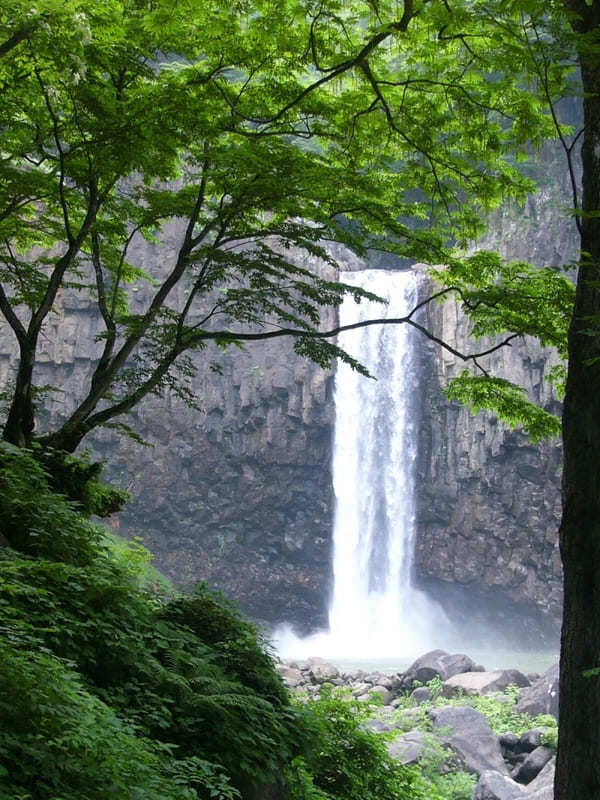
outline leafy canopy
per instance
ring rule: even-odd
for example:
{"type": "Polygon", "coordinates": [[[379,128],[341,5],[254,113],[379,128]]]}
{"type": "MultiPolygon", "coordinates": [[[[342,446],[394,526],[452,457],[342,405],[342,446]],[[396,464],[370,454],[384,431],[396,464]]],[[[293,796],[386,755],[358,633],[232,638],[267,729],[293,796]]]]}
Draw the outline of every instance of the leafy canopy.
{"type": "MultiPolygon", "coordinates": [[[[449,246],[472,239],[482,228],[483,215],[506,196],[522,197],[532,188],[515,163],[554,130],[539,93],[529,90],[533,59],[541,46],[534,23],[543,27],[544,4],[531,2],[526,10],[503,0],[363,3],[356,0],[263,0],[256,2],[213,0],[104,0],[100,3],[42,1],[36,5],[0,0],[0,75],[4,116],[0,142],[0,309],[17,340],[20,358],[3,437],[24,446],[33,441],[36,394],[34,366],[40,338],[72,291],[92,300],[98,311],[98,361],[90,383],[59,430],[35,434],[44,446],[71,452],[94,427],[123,425],[122,418],[145,394],[171,388],[193,403],[186,381],[194,370],[188,352],[281,335],[293,335],[297,351],[326,367],[337,356],[361,368],[329,339],[334,333],[322,329],[323,310],[337,306],[348,292],[358,298],[365,293],[334,278],[339,244],[361,257],[375,250],[415,261],[450,263],[449,246]],[[160,275],[145,275],[140,255],[148,245],[160,249],[160,275]]],[[[567,66],[561,61],[549,68],[551,82],[560,86],[567,66]]]]}

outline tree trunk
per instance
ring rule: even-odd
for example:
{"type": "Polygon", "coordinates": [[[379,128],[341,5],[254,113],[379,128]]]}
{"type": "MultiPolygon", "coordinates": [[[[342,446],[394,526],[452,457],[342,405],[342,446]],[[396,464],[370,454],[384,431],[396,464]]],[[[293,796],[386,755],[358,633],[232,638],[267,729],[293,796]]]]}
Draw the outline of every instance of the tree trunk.
{"type": "MultiPolygon", "coordinates": [[[[582,48],[579,54],[585,93],[584,108],[585,135],[582,152],[583,190],[581,229],[581,252],[575,306],[569,334],[569,370],[563,415],[564,461],[563,484],[563,514],[560,532],[560,543],[564,572],[564,604],[561,652],[559,741],[554,800],[598,800],[600,796],[600,219],[585,215],[600,208],[600,55],[582,48]]],[[[574,0],[565,4],[581,16],[572,24],[578,34],[599,28],[600,16],[597,0],[589,7],[584,0],[574,0]]]]}
{"type": "Polygon", "coordinates": [[[15,387],[11,404],[3,432],[3,439],[19,447],[27,447],[31,442],[35,425],[32,381],[35,358],[36,347],[28,341],[20,344],[19,368],[17,373],[15,387]]]}

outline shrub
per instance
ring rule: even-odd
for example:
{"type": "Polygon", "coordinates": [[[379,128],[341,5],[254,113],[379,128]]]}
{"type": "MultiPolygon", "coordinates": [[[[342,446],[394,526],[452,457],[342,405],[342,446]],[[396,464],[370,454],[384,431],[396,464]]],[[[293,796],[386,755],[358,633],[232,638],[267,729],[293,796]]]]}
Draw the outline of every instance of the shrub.
{"type": "Polygon", "coordinates": [[[302,702],[304,733],[306,744],[302,757],[294,760],[286,773],[290,791],[290,800],[388,800],[441,800],[433,787],[425,782],[417,769],[403,766],[390,757],[383,737],[365,728],[364,723],[371,713],[369,709],[357,701],[330,690],[321,693],[321,697],[302,702]]]}
{"type": "Polygon", "coordinates": [[[274,779],[292,752],[297,717],[286,705],[286,695],[271,662],[250,624],[201,590],[189,598],[169,601],[144,587],[148,561],[141,547],[113,549],[102,528],[93,524],[62,497],[52,492],[39,464],[26,452],[3,447],[0,457],[0,530],[11,545],[0,549],[0,629],[5,650],[0,666],[4,708],[8,710],[13,696],[18,714],[3,713],[2,752],[8,796],[31,795],[34,799],[83,797],[76,787],[86,786],[86,798],[233,797],[237,790],[250,794],[255,786],[274,779]],[[220,638],[207,621],[219,619],[220,638]],[[161,783],[167,775],[173,788],[167,792],[161,783]],[[40,679],[44,669],[52,679],[40,679]]]}
{"type": "Polygon", "coordinates": [[[63,800],[104,800],[108,797],[147,800],[192,800],[198,797],[213,797],[219,800],[234,800],[238,795],[220,769],[199,759],[180,761],[174,756],[174,748],[147,738],[86,689],[77,673],[49,653],[20,652],[1,644],[2,681],[0,692],[0,713],[3,723],[0,733],[0,799],[5,800],[39,800],[59,797],[63,800]]]}

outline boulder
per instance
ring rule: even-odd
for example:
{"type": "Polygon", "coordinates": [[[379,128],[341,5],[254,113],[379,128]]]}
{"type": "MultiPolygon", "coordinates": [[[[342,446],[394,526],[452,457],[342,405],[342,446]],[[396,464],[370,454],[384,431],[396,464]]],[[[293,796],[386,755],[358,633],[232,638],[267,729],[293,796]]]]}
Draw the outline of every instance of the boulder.
{"type": "Polygon", "coordinates": [[[304,678],[300,670],[291,666],[284,664],[276,664],[276,670],[282,679],[285,686],[289,688],[295,688],[299,686],[304,682],[304,678]]]}
{"type": "Polygon", "coordinates": [[[539,746],[527,755],[525,759],[516,770],[512,777],[519,783],[524,784],[530,784],[538,775],[548,762],[550,762],[554,755],[554,751],[550,748],[545,746],[539,746]]]}
{"type": "Polygon", "coordinates": [[[379,719],[370,719],[366,720],[363,727],[374,732],[378,733],[387,732],[394,729],[394,726],[389,723],[379,719]]]}
{"type": "Polygon", "coordinates": [[[554,787],[555,757],[545,765],[536,778],[526,787],[526,800],[554,800],[554,787]]]}
{"type": "Polygon", "coordinates": [[[517,670],[510,669],[487,672],[469,672],[455,675],[444,681],[441,693],[446,697],[454,697],[461,693],[469,695],[486,695],[504,691],[510,685],[525,687],[529,686],[529,681],[525,675],[517,670]]]}
{"type": "Polygon", "coordinates": [[[481,665],[476,663],[468,656],[459,652],[458,654],[450,654],[442,657],[441,664],[444,670],[444,674],[439,676],[444,680],[451,677],[456,674],[472,672],[483,672],[485,668],[481,665]]]}
{"type": "Polygon", "coordinates": [[[499,736],[499,741],[503,754],[505,758],[512,756],[520,752],[519,747],[520,738],[515,733],[507,732],[499,736]]]}
{"type": "Polygon", "coordinates": [[[370,688],[370,693],[380,695],[383,705],[389,705],[393,697],[392,692],[387,688],[381,685],[376,685],[370,688]]]}
{"type": "Polygon", "coordinates": [[[364,681],[372,685],[376,685],[383,686],[388,689],[392,689],[392,681],[390,677],[382,673],[369,673],[364,677],[364,681]]]}
{"type": "Polygon", "coordinates": [[[540,746],[542,743],[542,734],[545,729],[540,727],[538,727],[524,732],[520,737],[517,747],[517,752],[526,753],[530,753],[540,746]]]}
{"type": "Polygon", "coordinates": [[[417,703],[422,703],[431,700],[431,693],[430,689],[426,686],[418,687],[411,692],[410,697],[413,700],[417,703]]]}
{"type": "Polygon", "coordinates": [[[447,745],[460,759],[466,771],[479,775],[489,769],[505,775],[507,771],[498,739],[491,729],[484,715],[472,708],[466,707],[452,707],[432,708],[428,712],[436,736],[442,744],[447,745]]]}
{"type": "Polygon", "coordinates": [[[462,654],[450,654],[440,649],[436,649],[425,654],[415,661],[403,675],[403,686],[412,687],[414,680],[424,684],[436,677],[446,680],[456,674],[474,671],[482,671],[483,667],[475,663],[469,656],[462,654]]]}
{"type": "Polygon", "coordinates": [[[479,780],[474,790],[473,796],[473,800],[516,800],[516,798],[526,798],[526,793],[524,788],[509,777],[501,774],[493,770],[486,770],[480,775],[479,780]]]}
{"type": "Polygon", "coordinates": [[[536,716],[539,714],[550,714],[558,720],[558,712],[559,666],[556,664],[547,670],[543,676],[529,687],[521,690],[517,704],[517,709],[519,713],[526,713],[532,716],[536,716]]]}
{"type": "Polygon", "coordinates": [[[419,761],[427,747],[426,736],[422,731],[415,730],[404,734],[386,743],[387,750],[391,757],[403,764],[415,764],[419,761]]]}
{"type": "Polygon", "coordinates": [[[363,695],[367,693],[371,687],[371,685],[364,682],[360,682],[360,683],[353,685],[351,689],[351,692],[354,697],[358,697],[363,695]]]}
{"type": "Polygon", "coordinates": [[[301,667],[308,672],[311,680],[316,683],[321,683],[339,677],[340,673],[337,667],[322,658],[312,657],[305,662],[301,667]]]}
{"type": "MultiPolygon", "coordinates": [[[[395,727],[408,731],[421,727],[423,722],[424,714],[423,709],[418,707],[412,708],[404,708],[400,709],[396,708],[396,720],[395,727]]],[[[392,709],[394,709],[394,700],[392,704],[392,709]]]]}

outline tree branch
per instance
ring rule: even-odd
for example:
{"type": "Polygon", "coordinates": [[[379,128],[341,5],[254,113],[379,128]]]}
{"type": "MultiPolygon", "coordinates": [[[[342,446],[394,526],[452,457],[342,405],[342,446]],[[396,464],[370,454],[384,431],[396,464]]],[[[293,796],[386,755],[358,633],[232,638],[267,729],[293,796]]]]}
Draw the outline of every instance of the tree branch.
{"type": "Polygon", "coordinates": [[[74,238],[72,234],[69,216],[69,211],[65,193],[66,170],[65,167],[65,156],[60,137],[59,132],[58,120],[51,103],[47,89],[41,77],[40,70],[36,67],[34,71],[41,90],[43,95],[45,104],[51,119],[52,125],[54,142],[57,148],[59,164],[59,182],[58,186],[59,196],[59,201],[62,212],[65,232],[70,246],[73,242],[74,238]]]}
{"type": "Polygon", "coordinates": [[[3,57],[16,47],[23,41],[28,38],[30,34],[34,31],[38,24],[38,20],[33,20],[18,29],[7,39],[0,45],[0,57],[3,57]]]}
{"type": "Polygon", "coordinates": [[[372,319],[333,328],[327,331],[314,331],[290,328],[280,328],[276,330],[251,333],[228,331],[198,331],[191,339],[188,344],[188,348],[192,346],[195,341],[206,340],[211,340],[223,342],[248,341],[259,341],[284,337],[325,339],[332,338],[341,333],[375,325],[387,325],[408,324],[420,331],[427,338],[436,343],[456,357],[465,362],[472,361],[490,354],[508,345],[516,338],[521,337],[521,333],[511,334],[500,342],[484,350],[473,353],[465,353],[453,347],[413,319],[417,312],[432,301],[450,292],[461,292],[457,287],[449,287],[435,293],[419,303],[405,317],[372,319]]]}
{"type": "Polygon", "coordinates": [[[27,331],[19,319],[14,312],[9,299],[4,290],[4,287],[0,283],[0,310],[6,319],[16,336],[20,344],[23,344],[27,338],[27,331]]]}
{"type": "Polygon", "coordinates": [[[225,89],[215,82],[216,87],[234,115],[246,122],[261,125],[270,125],[279,121],[293,108],[298,105],[308,96],[324,85],[332,81],[352,68],[361,64],[377,47],[394,33],[406,32],[411,21],[419,13],[414,10],[413,0],[405,0],[403,15],[398,22],[389,24],[384,31],[377,34],[365,43],[358,54],[341,62],[334,67],[328,69],[327,74],[307,86],[275,114],[269,117],[248,117],[241,113],[230,100],[225,89]]]}

